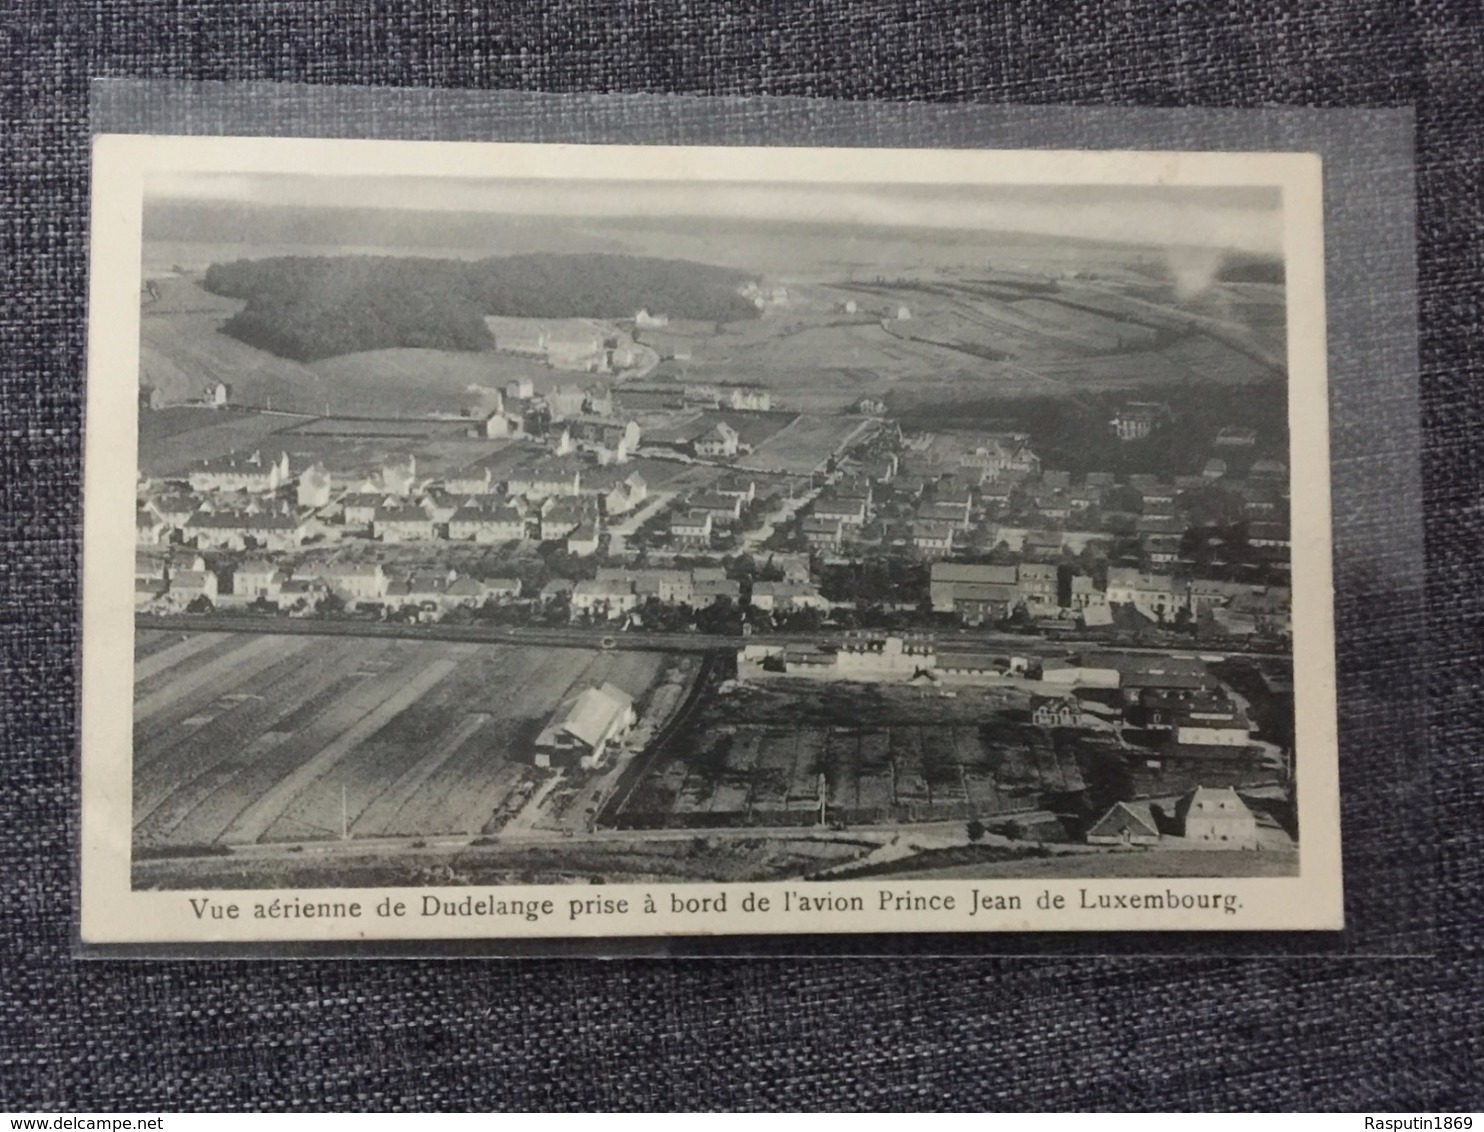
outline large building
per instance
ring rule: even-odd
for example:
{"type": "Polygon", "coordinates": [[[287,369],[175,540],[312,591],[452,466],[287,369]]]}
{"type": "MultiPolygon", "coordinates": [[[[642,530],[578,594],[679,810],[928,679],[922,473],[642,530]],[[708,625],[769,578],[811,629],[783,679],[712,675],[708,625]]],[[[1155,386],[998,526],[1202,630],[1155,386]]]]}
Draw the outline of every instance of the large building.
{"type": "Polygon", "coordinates": [[[261,451],[255,450],[250,453],[232,453],[200,461],[190,470],[188,477],[192,490],[200,492],[244,491],[254,493],[266,493],[274,491],[289,478],[289,460],[286,453],[281,453],[275,458],[265,458],[261,451]]]}
{"type": "Polygon", "coordinates": [[[1002,620],[1022,598],[1018,586],[1017,566],[935,562],[932,567],[930,577],[930,599],[934,613],[954,613],[970,623],[1002,620]]]}
{"type": "Polygon", "coordinates": [[[610,682],[588,688],[563,702],[557,709],[548,725],[537,738],[534,759],[536,765],[543,767],[593,766],[601,763],[612,744],[621,739],[637,720],[632,697],[610,682]]]}
{"type": "Polygon", "coordinates": [[[1178,801],[1175,817],[1185,840],[1199,843],[1204,847],[1226,849],[1255,849],[1257,845],[1257,825],[1255,817],[1234,789],[1197,786],[1178,801]]]}

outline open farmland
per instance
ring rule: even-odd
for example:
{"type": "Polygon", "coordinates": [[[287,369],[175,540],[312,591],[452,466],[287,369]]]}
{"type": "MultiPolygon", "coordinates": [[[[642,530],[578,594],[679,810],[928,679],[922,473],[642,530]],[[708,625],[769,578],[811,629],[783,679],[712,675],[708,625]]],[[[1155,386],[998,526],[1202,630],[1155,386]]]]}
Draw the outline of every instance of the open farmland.
{"type": "Polygon", "coordinates": [[[556,648],[246,634],[177,634],[140,632],[135,667],[134,829],[136,846],[144,849],[339,839],[343,822],[351,838],[483,833],[549,773],[533,769],[526,756],[534,737],[569,690],[609,680],[634,696],[641,708],[665,661],[659,654],[556,648]]]}
{"type": "Polygon", "coordinates": [[[274,451],[289,448],[284,436],[286,430],[305,422],[305,418],[278,413],[268,414],[250,411],[217,410],[200,407],[177,406],[139,414],[138,467],[144,475],[154,478],[183,477],[196,462],[234,451],[245,451],[264,446],[274,451]]]}
{"type": "Polygon", "coordinates": [[[739,459],[737,465],[749,469],[799,475],[806,475],[822,467],[830,457],[839,454],[862,440],[878,427],[877,422],[856,417],[824,417],[801,415],[761,444],[750,454],[739,459]]]}

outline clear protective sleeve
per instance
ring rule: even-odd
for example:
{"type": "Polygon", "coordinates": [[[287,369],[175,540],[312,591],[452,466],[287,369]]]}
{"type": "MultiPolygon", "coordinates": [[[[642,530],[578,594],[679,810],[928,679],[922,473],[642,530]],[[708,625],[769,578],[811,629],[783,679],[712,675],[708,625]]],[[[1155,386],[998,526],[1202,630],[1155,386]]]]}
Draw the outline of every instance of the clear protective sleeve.
{"type": "Polygon", "coordinates": [[[1412,117],[1405,110],[1225,109],[957,106],[753,98],[719,99],[102,80],[94,84],[91,123],[94,134],[212,135],[628,145],[1295,152],[1322,157],[1340,782],[1345,928],[1338,932],[1170,932],[792,935],[512,941],[508,940],[288,944],[78,945],[79,955],[99,957],[493,956],[1066,955],[1224,956],[1337,954],[1420,958],[1433,950],[1436,843],[1426,741],[1424,574],[1418,383],[1412,117]]]}

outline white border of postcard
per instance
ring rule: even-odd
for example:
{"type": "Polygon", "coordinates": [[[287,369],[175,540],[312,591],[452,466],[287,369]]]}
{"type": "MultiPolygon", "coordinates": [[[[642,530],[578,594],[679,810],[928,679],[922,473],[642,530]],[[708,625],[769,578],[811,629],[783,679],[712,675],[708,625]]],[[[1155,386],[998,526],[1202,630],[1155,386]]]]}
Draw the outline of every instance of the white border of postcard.
{"type": "Polygon", "coordinates": [[[87,944],[657,936],[787,933],[1340,929],[1343,925],[1336,728],[1321,173],[1319,157],[1309,154],[650,147],[105,135],[94,138],[85,483],[82,751],[81,938],[87,944]],[[317,172],[342,175],[408,173],[420,176],[599,179],[918,183],[1279,186],[1283,196],[1290,402],[1294,663],[1301,844],[1299,876],[1278,878],[917,881],[898,877],[819,884],[762,883],[260,891],[133,891],[130,884],[133,663],[132,522],[136,473],[142,217],[146,176],[168,172],[317,172]],[[519,914],[420,914],[428,896],[451,902],[521,902],[519,914]],[[818,897],[860,896],[860,910],[784,911],[786,890],[818,897]],[[294,905],[354,905],[359,914],[324,917],[268,913],[274,905],[284,914],[294,905]],[[726,911],[675,911],[672,900],[725,896],[726,911]],[[609,901],[608,912],[574,909],[597,895],[609,901]],[[200,915],[203,900],[221,914],[200,915]]]}

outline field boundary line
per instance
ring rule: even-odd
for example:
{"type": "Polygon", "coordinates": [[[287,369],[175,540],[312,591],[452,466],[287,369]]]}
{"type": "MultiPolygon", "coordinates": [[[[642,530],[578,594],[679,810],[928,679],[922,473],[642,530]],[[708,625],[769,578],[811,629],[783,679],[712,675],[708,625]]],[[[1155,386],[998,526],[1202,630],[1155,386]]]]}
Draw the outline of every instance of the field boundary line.
{"type": "Polygon", "coordinates": [[[442,659],[429,665],[391,696],[374,707],[338,737],[281,780],[243,811],[217,840],[222,843],[255,842],[265,834],[300,793],[348,755],[367,738],[411,705],[438,683],[454,672],[463,657],[442,659]]]}

